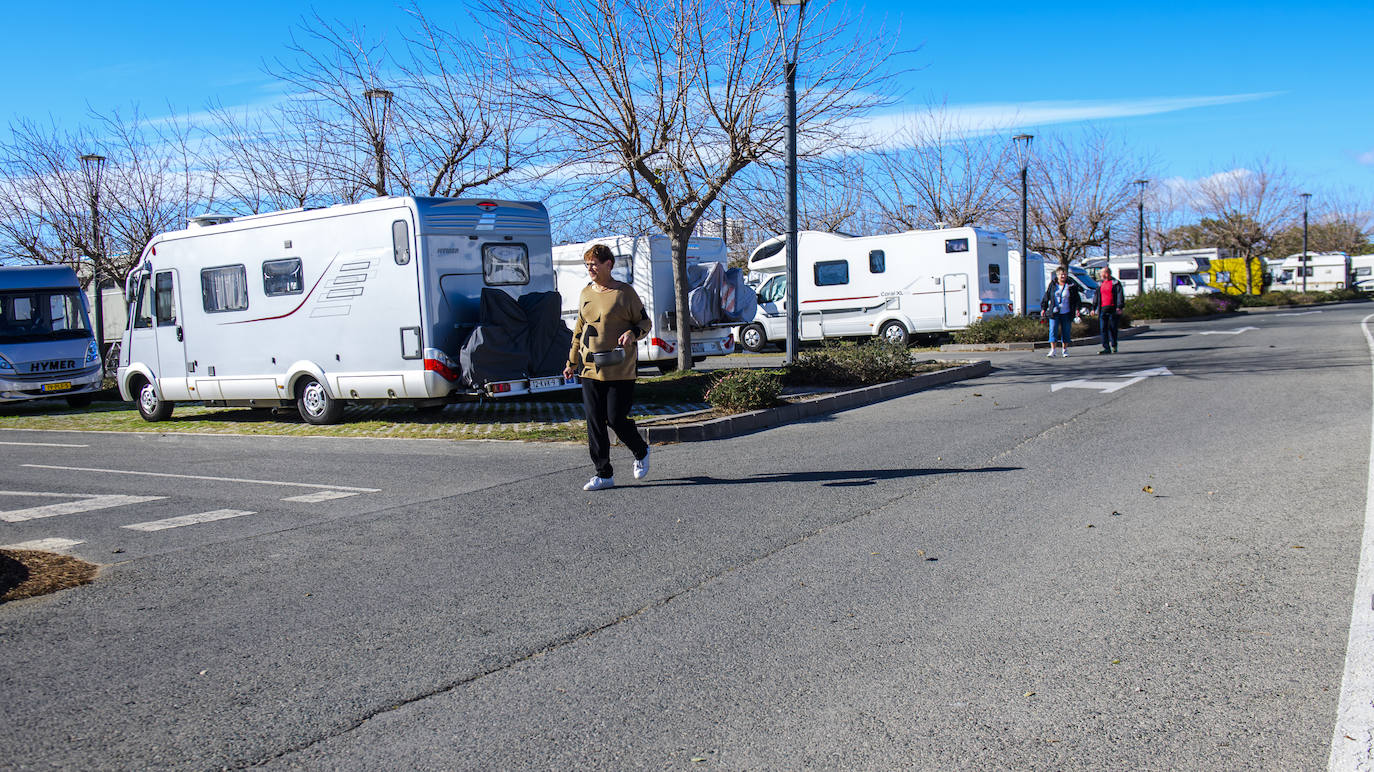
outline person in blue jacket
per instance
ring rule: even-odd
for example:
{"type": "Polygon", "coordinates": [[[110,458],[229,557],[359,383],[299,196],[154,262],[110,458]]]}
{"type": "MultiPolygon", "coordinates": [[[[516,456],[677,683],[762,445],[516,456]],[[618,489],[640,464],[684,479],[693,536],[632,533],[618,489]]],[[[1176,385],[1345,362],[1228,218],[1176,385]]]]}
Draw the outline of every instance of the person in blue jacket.
{"type": "Polygon", "coordinates": [[[1081,297],[1077,284],[1069,281],[1067,268],[1059,267],[1055,274],[1055,281],[1048,286],[1041,302],[1042,316],[1049,318],[1049,335],[1050,349],[1047,357],[1054,357],[1056,339],[1061,345],[1060,357],[1067,358],[1072,332],[1072,322],[1081,304],[1081,297]]]}

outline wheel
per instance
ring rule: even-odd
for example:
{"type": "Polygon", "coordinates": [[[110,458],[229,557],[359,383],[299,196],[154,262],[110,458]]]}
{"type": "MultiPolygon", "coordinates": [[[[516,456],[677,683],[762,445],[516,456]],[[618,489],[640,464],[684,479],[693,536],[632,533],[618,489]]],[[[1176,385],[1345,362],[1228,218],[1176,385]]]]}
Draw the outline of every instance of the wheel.
{"type": "Polygon", "coordinates": [[[70,407],[79,409],[89,407],[92,403],[94,398],[91,393],[68,396],[66,400],[70,407]]]}
{"type": "Polygon", "coordinates": [[[882,339],[888,342],[906,345],[909,337],[909,333],[907,329],[901,322],[895,321],[890,321],[882,325],[879,334],[882,339]]]}
{"type": "Polygon", "coordinates": [[[143,419],[150,422],[162,421],[168,419],[172,414],[174,406],[173,402],[162,400],[153,384],[146,380],[140,380],[136,389],[136,403],[140,414],[143,419]]]}
{"type": "Polygon", "coordinates": [[[739,339],[740,345],[747,350],[755,353],[760,352],[767,343],[766,335],[762,326],[758,324],[751,324],[741,328],[739,339]]]}
{"type": "Polygon", "coordinates": [[[324,387],[315,379],[306,376],[301,382],[298,388],[297,408],[301,416],[306,422],[317,425],[324,425],[336,423],[342,415],[343,403],[330,397],[324,387]]]}
{"type": "Polygon", "coordinates": [[[676,359],[671,359],[669,360],[661,360],[655,363],[657,368],[661,374],[666,375],[678,370],[678,364],[676,359]]]}

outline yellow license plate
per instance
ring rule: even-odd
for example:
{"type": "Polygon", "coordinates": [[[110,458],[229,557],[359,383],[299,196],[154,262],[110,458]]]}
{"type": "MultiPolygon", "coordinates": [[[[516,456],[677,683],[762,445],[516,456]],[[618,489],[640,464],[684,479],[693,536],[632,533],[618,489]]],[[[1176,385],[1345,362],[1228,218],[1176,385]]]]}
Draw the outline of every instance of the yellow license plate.
{"type": "Polygon", "coordinates": [[[42,387],[42,392],[53,392],[70,390],[73,385],[69,382],[59,382],[55,383],[44,384],[42,387]]]}

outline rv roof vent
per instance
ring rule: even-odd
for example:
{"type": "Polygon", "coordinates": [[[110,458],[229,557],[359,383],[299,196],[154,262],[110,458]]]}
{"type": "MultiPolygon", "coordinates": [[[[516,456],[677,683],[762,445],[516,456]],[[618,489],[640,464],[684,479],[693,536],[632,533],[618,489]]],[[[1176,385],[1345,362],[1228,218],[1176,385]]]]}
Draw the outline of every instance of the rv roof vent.
{"type": "Polygon", "coordinates": [[[946,227],[947,223],[943,221],[939,221],[934,224],[937,229],[943,229],[946,227]]]}
{"type": "Polygon", "coordinates": [[[235,217],[228,215],[206,213],[198,216],[191,217],[188,223],[188,229],[193,228],[200,228],[232,222],[235,217]]]}

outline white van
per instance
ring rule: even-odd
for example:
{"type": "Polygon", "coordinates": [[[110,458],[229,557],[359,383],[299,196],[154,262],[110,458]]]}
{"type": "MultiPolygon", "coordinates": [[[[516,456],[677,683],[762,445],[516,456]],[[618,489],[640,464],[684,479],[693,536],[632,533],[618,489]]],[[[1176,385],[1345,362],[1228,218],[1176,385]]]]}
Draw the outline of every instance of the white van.
{"type": "MultiPolygon", "coordinates": [[[[593,244],[605,244],[616,257],[612,277],[633,286],[644,305],[652,326],[651,335],[639,339],[637,356],[639,364],[653,364],[666,373],[677,368],[676,304],[672,262],[672,243],[667,235],[611,236],[580,243],[560,245],[553,248],[553,261],[558,289],[562,297],[562,312],[565,322],[571,325],[577,319],[579,295],[589,280],[583,261],[584,254],[593,244]]],[[[734,322],[692,328],[692,358],[698,362],[708,356],[726,355],[734,352],[734,322]]],[[[729,255],[722,238],[693,237],[689,239],[686,258],[688,267],[712,263],[727,264],[729,255]]]]}
{"type": "MultiPolygon", "coordinates": [[[[484,289],[519,298],[530,293],[554,291],[549,218],[542,204],[476,199],[382,197],[355,204],[236,217],[195,218],[185,230],[155,236],[128,277],[129,323],[122,340],[118,381],[121,392],[149,420],[166,419],[177,401],[194,401],[227,406],[296,407],[308,423],[337,422],[345,402],[378,400],[432,406],[458,395],[480,393],[504,396],[570,387],[561,374],[567,344],[550,371],[472,385],[472,373],[461,373],[460,354],[480,324],[484,289]]],[[[567,334],[553,299],[553,322],[567,334]]]]}
{"type": "Polygon", "coordinates": [[[94,393],[101,389],[102,363],[82,291],[74,271],[67,266],[35,266],[31,267],[0,267],[0,403],[48,397],[64,397],[73,408],[90,405],[94,393]]]}
{"type": "MultiPolygon", "coordinates": [[[[802,340],[873,336],[904,344],[912,333],[936,333],[962,329],[981,318],[1007,315],[1012,312],[1006,236],[971,226],[860,237],[820,231],[803,231],[798,234],[798,271],[799,335],[802,340]]],[[[758,291],[758,311],[753,322],[740,328],[740,345],[752,351],[786,340],[786,235],[766,240],[750,254],[748,269],[765,277],[758,291]]]]}

